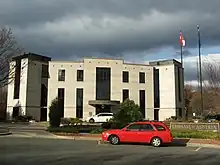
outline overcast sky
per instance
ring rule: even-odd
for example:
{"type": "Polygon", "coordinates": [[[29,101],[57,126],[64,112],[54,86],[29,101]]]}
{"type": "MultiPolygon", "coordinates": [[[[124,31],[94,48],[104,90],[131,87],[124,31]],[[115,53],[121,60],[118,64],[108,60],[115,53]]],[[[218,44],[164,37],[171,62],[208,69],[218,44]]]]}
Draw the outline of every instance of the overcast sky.
{"type": "MultiPolygon", "coordinates": [[[[189,56],[193,56],[197,55],[197,32],[196,25],[199,24],[201,29],[202,49],[203,56],[212,53],[218,53],[220,44],[220,17],[220,0],[123,0],[0,0],[0,26],[8,26],[12,28],[14,35],[27,52],[32,52],[49,56],[55,59],[61,59],[65,60],[91,56],[101,56],[122,57],[126,60],[138,62],[159,59],[178,58],[179,44],[179,30],[181,29],[186,40],[185,54],[189,56]]],[[[186,70],[186,80],[192,80],[194,76],[189,76],[191,69],[188,62],[186,70]]],[[[195,65],[190,66],[195,68],[195,65]]]]}

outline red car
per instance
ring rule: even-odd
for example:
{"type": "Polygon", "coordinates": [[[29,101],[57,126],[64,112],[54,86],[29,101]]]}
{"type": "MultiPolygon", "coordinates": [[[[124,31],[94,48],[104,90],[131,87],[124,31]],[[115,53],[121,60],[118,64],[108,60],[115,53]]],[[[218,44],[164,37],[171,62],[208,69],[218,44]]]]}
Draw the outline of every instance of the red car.
{"type": "Polygon", "coordinates": [[[118,144],[121,142],[141,143],[147,143],[153,145],[154,147],[158,147],[165,143],[168,144],[172,142],[173,138],[169,128],[167,127],[165,123],[157,121],[143,121],[139,122],[135,122],[128,125],[122,129],[115,129],[104,131],[102,134],[102,140],[105,142],[109,142],[114,145],[118,144]]]}

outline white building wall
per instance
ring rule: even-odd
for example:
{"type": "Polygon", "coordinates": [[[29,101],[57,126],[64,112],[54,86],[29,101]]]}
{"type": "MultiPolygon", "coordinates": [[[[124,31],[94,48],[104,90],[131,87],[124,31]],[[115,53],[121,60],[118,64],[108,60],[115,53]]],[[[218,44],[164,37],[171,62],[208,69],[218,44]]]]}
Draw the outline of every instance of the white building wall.
{"type": "MultiPolygon", "coordinates": [[[[96,67],[107,67],[111,68],[111,100],[122,102],[122,89],[129,89],[129,98],[139,105],[139,90],[145,90],[146,106],[145,112],[146,116],[146,119],[154,119],[154,83],[153,74],[154,67],[159,69],[160,91],[160,104],[159,119],[164,120],[172,116],[176,116],[176,108],[185,106],[183,102],[178,100],[178,90],[176,87],[178,82],[177,75],[174,64],[154,66],[148,65],[140,65],[123,63],[123,60],[101,59],[91,59],[87,58],[82,62],[76,62],[54,61],[49,62],[48,96],[48,103],[47,107],[48,109],[47,113],[49,114],[49,107],[51,104],[52,100],[58,96],[58,88],[65,88],[64,105],[64,117],[76,117],[76,88],[83,88],[83,118],[85,119],[89,116],[95,113],[95,108],[89,105],[88,102],[96,99],[96,67]],[[65,69],[65,81],[58,81],[58,69],[65,69]],[[122,83],[122,71],[129,71],[129,83],[122,83]],[[84,81],[80,82],[77,82],[77,70],[84,70],[84,81]],[[145,72],[145,83],[140,85],[139,81],[139,72],[145,72]]],[[[47,80],[42,78],[42,64],[48,64],[45,62],[31,61],[26,58],[22,60],[22,66],[26,66],[22,70],[21,74],[20,93],[19,99],[13,99],[14,87],[14,83],[8,84],[8,93],[7,112],[12,114],[13,106],[20,105],[24,115],[32,115],[36,120],[40,120],[40,112],[41,84],[43,83],[47,85],[47,80]]],[[[184,85],[182,76],[182,90],[184,85]]]]}
{"type": "Polygon", "coordinates": [[[159,79],[160,97],[160,105],[159,116],[159,120],[164,120],[172,116],[176,116],[176,92],[175,87],[176,83],[175,78],[175,66],[173,65],[163,65],[159,66],[156,66],[157,69],[159,69],[159,79]]]}
{"type": "MultiPolygon", "coordinates": [[[[20,115],[26,115],[26,95],[27,89],[26,91],[27,82],[28,64],[28,59],[26,58],[21,60],[21,71],[20,82],[20,86],[19,99],[14,99],[14,79],[13,81],[9,80],[11,83],[8,84],[8,88],[7,105],[7,119],[12,119],[13,107],[20,106],[20,115]]],[[[12,61],[10,64],[10,70],[13,70],[12,73],[16,72],[15,71],[15,65],[16,65],[15,61],[12,61]]],[[[14,75],[11,75],[11,77],[14,77],[14,75]]]]}
{"type": "Polygon", "coordinates": [[[85,119],[89,116],[95,113],[95,108],[87,103],[91,100],[96,100],[96,67],[107,67],[111,68],[111,100],[118,101],[122,102],[122,89],[129,89],[129,95],[130,99],[134,100],[136,104],[139,104],[139,90],[145,90],[146,94],[146,118],[153,119],[153,115],[154,115],[152,111],[154,107],[153,78],[153,67],[145,65],[123,64],[123,60],[99,59],[84,59],[84,63],[71,62],[67,62],[51,61],[49,64],[49,72],[50,76],[48,86],[48,109],[53,99],[57,97],[58,88],[65,88],[64,111],[64,117],[76,117],[76,88],[83,88],[84,92],[83,103],[83,118],[85,119]],[[76,79],[77,73],[77,69],[84,69],[84,82],[77,82],[76,79]],[[58,69],[65,69],[65,81],[58,81],[58,69]],[[122,83],[122,71],[129,71],[129,83],[122,83]],[[145,72],[145,84],[139,84],[139,72],[145,72]]]}

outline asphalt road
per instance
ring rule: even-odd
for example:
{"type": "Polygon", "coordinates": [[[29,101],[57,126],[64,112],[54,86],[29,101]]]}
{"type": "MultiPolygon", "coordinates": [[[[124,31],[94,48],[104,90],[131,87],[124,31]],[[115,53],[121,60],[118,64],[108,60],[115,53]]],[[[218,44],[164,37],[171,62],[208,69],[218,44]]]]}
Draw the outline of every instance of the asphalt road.
{"type": "Polygon", "coordinates": [[[99,144],[95,141],[85,141],[63,140],[53,139],[31,138],[24,138],[12,137],[9,136],[5,137],[0,137],[0,165],[31,165],[35,164],[42,165],[87,165],[85,164],[94,165],[132,165],[136,164],[153,165],[169,165],[174,164],[181,165],[185,164],[196,165],[215,165],[220,164],[220,150],[195,147],[166,147],[154,148],[150,146],[142,145],[122,145],[114,146],[107,144],[99,144]]]}

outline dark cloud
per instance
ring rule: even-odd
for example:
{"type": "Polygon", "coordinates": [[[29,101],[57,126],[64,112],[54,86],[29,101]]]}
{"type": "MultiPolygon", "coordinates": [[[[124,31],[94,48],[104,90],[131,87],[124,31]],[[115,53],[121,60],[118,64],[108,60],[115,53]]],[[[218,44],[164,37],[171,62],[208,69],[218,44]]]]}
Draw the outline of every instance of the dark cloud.
{"type": "MultiPolygon", "coordinates": [[[[1,25],[7,25],[11,27],[15,35],[26,50],[29,51],[42,54],[61,59],[88,56],[115,56],[120,57],[133,52],[138,56],[141,52],[145,52],[166,47],[172,47],[179,50],[178,42],[180,29],[182,30],[186,40],[187,48],[191,48],[196,47],[197,41],[196,25],[200,23],[201,29],[202,42],[203,46],[219,45],[220,41],[220,28],[219,30],[220,20],[218,17],[220,13],[219,7],[220,5],[220,0],[213,0],[209,1],[205,0],[168,0],[164,1],[160,0],[82,0],[18,0],[0,0],[0,11],[1,25]]],[[[185,50],[185,56],[192,54],[187,50],[185,50]]]]}

